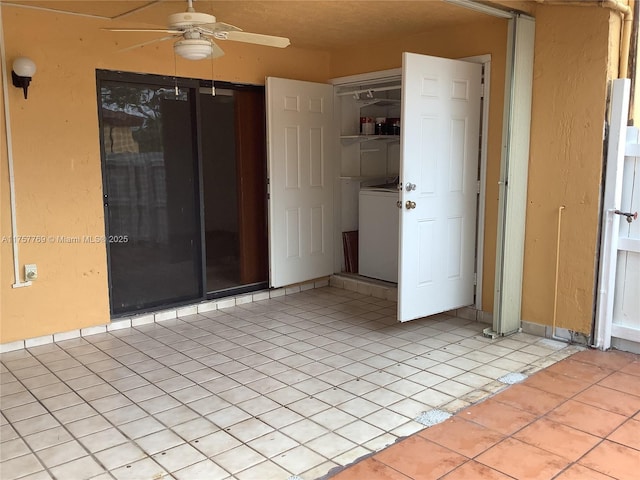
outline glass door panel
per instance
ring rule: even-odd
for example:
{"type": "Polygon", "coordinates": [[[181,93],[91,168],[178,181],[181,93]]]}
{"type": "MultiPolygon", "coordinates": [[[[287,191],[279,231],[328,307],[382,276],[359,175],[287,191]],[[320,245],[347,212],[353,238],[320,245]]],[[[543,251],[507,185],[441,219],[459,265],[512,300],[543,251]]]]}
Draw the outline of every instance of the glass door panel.
{"type": "Polygon", "coordinates": [[[110,272],[110,295],[112,314],[118,315],[200,298],[203,294],[198,159],[196,136],[194,89],[110,80],[99,76],[104,186],[110,272]]]}
{"type": "Polygon", "coordinates": [[[266,220],[266,171],[264,113],[264,91],[259,89],[242,90],[218,88],[214,97],[207,88],[200,96],[201,141],[206,250],[206,284],[208,293],[216,297],[264,287],[268,278],[266,220]]]}

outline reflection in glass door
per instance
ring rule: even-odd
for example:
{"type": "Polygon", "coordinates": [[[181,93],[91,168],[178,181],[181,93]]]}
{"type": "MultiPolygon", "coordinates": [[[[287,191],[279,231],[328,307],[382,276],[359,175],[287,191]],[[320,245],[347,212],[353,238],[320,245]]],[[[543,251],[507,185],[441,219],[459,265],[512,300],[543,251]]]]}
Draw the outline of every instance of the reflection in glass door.
{"type": "Polygon", "coordinates": [[[203,293],[198,160],[195,126],[194,88],[153,85],[131,81],[136,76],[98,71],[105,205],[105,213],[109,238],[108,251],[110,270],[110,297],[112,314],[117,315],[200,298],[203,293]]]}
{"type": "Polygon", "coordinates": [[[202,143],[203,163],[202,161],[205,226],[206,263],[207,291],[212,292],[224,290],[240,285],[238,237],[239,231],[238,221],[236,144],[235,137],[235,108],[233,91],[217,88],[215,96],[206,93],[206,88],[200,96],[200,117],[203,130],[202,143]]]}
{"type": "Polygon", "coordinates": [[[266,211],[266,173],[264,91],[259,88],[244,88],[234,85],[229,88],[216,88],[216,94],[212,97],[210,89],[203,88],[199,98],[203,187],[204,223],[206,250],[206,288],[210,296],[218,297],[266,287],[268,276],[268,265],[266,211]]]}

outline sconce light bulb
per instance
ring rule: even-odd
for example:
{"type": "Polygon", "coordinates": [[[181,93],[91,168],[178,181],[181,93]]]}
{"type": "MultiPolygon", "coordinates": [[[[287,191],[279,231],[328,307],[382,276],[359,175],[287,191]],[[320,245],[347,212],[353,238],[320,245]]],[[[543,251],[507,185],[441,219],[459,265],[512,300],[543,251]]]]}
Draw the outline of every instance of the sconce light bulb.
{"type": "Polygon", "coordinates": [[[14,60],[12,67],[12,80],[14,86],[23,89],[24,98],[27,99],[28,88],[32,77],[36,71],[36,65],[32,60],[26,57],[19,57],[14,60]]]}
{"type": "Polygon", "coordinates": [[[33,77],[36,71],[36,66],[34,62],[30,59],[26,57],[17,57],[13,62],[12,68],[16,75],[23,77],[33,77]]]}

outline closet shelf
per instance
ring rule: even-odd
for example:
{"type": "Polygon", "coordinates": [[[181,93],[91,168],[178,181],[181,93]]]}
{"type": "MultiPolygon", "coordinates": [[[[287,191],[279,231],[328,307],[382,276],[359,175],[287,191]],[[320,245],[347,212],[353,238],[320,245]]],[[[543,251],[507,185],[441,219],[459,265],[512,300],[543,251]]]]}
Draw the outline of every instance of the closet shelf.
{"type": "Polygon", "coordinates": [[[381,179],[386,178],[389,176],[387,175],[369,175],[365,176],[340,176],[339,178],[342,180],[363,181],[368,181],[381,179]]]}
{"type": "Polygon", "coordinates": [[[401,100],[397,99],[371,98],[373,99],[365,98],[356,101],[357,105],[361,108],[366,107],[371,105],[375,105],[383,107],[386,106],[395,106],[400,107],[401,103],[401,100]]]}
{"type": "Polygon", "coordinates": [[[357,142],[361,143],[375,140],[391,142],[400,142],[400,135],[341,135],[340,139],[346,142],[353,143],[357,142]]]}

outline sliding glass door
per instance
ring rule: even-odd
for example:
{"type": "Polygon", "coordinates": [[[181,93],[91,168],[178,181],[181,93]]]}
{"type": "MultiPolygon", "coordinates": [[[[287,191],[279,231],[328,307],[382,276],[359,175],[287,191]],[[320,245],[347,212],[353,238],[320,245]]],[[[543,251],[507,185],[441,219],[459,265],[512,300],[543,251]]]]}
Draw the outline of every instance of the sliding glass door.
{"type": "Polygon", "coordinates": [[[198,299],[203,296],[201,220],[196,111],[196,86],[183,81],[178,87],[167,81],[154,86],[146,75],[140,84],[136,75],[98,71],[98,77],[104,188],[105,217],[107,222],[110,295],[112,314],[117,315],[198,299]]]}
{"type": "Polygon", "coordinates": [[[214,94],[205,81],[98,70],[97,75],[102,157],[103,180],[111,309],[112,315],[119,316],[257,290],[266,287],[268,278],[267,211],[264,87],[220,83],[214,94]]]}

